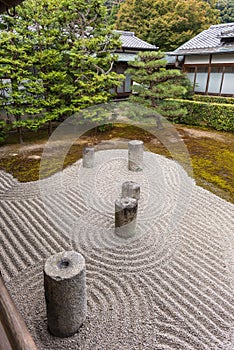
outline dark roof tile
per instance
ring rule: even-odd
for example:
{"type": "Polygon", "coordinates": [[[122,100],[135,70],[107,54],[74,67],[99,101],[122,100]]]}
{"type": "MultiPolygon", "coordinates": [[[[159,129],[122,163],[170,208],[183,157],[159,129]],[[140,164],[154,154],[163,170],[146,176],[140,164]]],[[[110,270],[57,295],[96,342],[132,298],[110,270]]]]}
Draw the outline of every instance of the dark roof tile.
{"type": "MultiPolygon", "coordinates": [[[[212,25],[209,29],[205,30],[188,41],[175,50],[172,54],[184,54],[189,53],[216,52],[225,51],[225,46],[221,40],[222,37],[232,37],[234,32],[234,23],[227,23],[229,24],[212,25]]],[[[231,50],[231,48],[229,45],[228,49],[231,50]]],[[[232,50],[234,51],[234,47],[232,50]]]]}
{"type": "Polygon", "coordinates": [[[114,31],[119,34],[120,34],[120,39],[122,43],[122,47],[126,49],[138,49],[153,50],[157,50],[158,48],[157,46],[150,44],[142,40],[135,36],[134,32],[126,31],[114,31]]]}

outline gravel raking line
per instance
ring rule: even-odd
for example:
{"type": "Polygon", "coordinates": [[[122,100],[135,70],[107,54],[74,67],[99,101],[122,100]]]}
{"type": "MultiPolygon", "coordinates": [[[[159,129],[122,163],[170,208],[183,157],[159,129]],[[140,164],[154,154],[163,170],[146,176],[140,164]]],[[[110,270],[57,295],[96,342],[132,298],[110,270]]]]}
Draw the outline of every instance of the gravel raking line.
{"type": "Polygon", "coordinates": [[[0,173],[1,228],[0,233],[0,267],[9,290],[40,350],[66,349],[97,350],[234,350],[234,206],[197,186],[194,182],[176,162],[148,152],[144,153],[144,171],[136,173],[127,170],[127,150],[108,150],[96,152],[96,167],[89,169],[82,168],[81,161],[47,179],[29,183],[20,183],[4,172],[0,173]],[[43,266],[45,259],[55,252],[74,249],[83,254],[86,260],[88,300],[88,316],[78,333],[71,337],[62,339],[51,336],[47,330],[43,283],[43,266]],[[123,239],[114,234],[114,201],[120,196],[122,183],[130,180],[139,183],[141,187],[136,233],[133,238],[123,239]]]}

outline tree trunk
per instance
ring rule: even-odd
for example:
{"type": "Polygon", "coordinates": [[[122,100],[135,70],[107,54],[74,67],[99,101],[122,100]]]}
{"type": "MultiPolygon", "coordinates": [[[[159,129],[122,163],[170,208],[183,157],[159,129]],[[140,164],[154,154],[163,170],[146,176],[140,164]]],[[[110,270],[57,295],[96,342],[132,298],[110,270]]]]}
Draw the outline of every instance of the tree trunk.
{"type": "MultiPolygon", "coordinates": [[[[156,129],[158,130],[162,130],[163,128],[163,126],[161,121],[161,117],[162,116],[158,115],[156,117],[156,129]]],[[[156,98],[154,97],[152,97],[151,100],[152,107],[156,108],[157,107],[156,98]]]]}
{"type": "Polygon", "coordinates": [[[23,144],[22,128],[23,127],[17,127],[18,137],[20,145],[21,144],[23,144]]]}
{"type": "Polygon", "coordinates": [[[48,122],[48,135],[50,136],[52,133],[52,122],[50,119],[48,122]]]}

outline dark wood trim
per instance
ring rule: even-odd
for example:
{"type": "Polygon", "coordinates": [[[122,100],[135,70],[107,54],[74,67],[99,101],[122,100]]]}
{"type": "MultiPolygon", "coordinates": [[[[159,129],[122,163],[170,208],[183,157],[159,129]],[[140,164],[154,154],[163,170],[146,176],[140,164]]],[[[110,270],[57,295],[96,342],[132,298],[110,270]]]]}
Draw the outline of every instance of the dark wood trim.
{"type": "MultiPolygon", "coordinates": [[[[234,63],[211,63],[211,67],[221,67],[225,66],[226,68],[226,66],[229,67],[229,66],[234,67],[234,63]]],[[[210,63],[203,64],[195,63],[197,64],[192,63],[194,64],[183,64],[183,65],[186,69],[187,67],[189,68],[198,66],[201,67],[207,66],[208,68],[209,64],[210,63]]]]}
{"type": "Polygon", "coordinates": [[[11,346],[15,350],[38,350],[30,334],[22,317],[19,313],[9,293],[6,288],[2,277],[0,272],[0,321],[2,325],[7,338],[11,346]]]}
{"type": "Polygon", "coordinates": [[[216,67],[224,66],[227,67],[234,67],[234,63],[212,63],[212,68],[213,66],[216,67]]]}
{"type": "Polygon", "coordinates": [[[212,55],[211,53],[209,56],[209,63],[208,67],[207,80],[205,92],[205,94],[208,94],[209,83],[210,79],[211,69],[212,65],[211,67],[212,55]]]}
{"type": "Polygon", "coordinates": [[[194,79],[193,87],[193,91],[195,91],[196,80],[197,76],[197,66],[195,66],[194,79]]]}
{"type": "Polygon", "coordinates": [[[131,95],[131,92],[123,92],[119,93],[116,93],[118,94],[114,97],[116,98],[119,99],[117,98],[127,97],[131,95]]]}
{"type": "Polygon", "coordinates": [[[133,48],[131,49],[127,47],[122,47],[123,50],[126,50],[124,51],[129,53],[131,52],[135,52],[133,51],[137,52],[148,51],[146,52],[154,51],[158,51],[158,47],[154,48],[133,48]]]}
{"type": "Polygon", "coordinates": [[[222,95],[222,90],[224,78],[225,70],[225,66],[223,66],[222,75],[220,86],[219,95],[222,95]]]}
{"type": "Polygon", "coordinates": [[[8,1],[1,0],[0,3],[0,13],[6,12],[8,8],[9,9],[11,8],[14,7],[22,2],[22,0],[6,0],[8,1]]]}
{"type": "Polygon", "coordinates": [[[234,96],[234,94],[222,94],[222,90],[225,73],[226,68],[232,66],[230,67],[234,67],[234,63],[232,64],[213,64],[211,63],[212,59],[212,55],[210,55],[209,62],[209,64],[184,64],[183,66],[183,70],[184,72],[188,72],[189,69],[193,68],[194,70],[194,76],[193,91],[196,93],[207,95],[226,96],[231,97],[229,96],[234,96]],[[211,73],[212,68],[222,68],[222,75],[220,85],[219,93],[216,94],[216,93],[213,94],[208,92],[210,79],[211,73]],[[208,68],[208,72],[207,76],[206,87],[204,92],[196,92],[195,89],[196,82],[197,76],[197,72],[199,67],[204,67],[208,68]]]}
{"type": "Polygon", "coordinates": [[[114,54],[126,53],[133,54],[137,54],[139,51],[135,49],[136,50],[132,49],[134,50],[123,48],[119,49],[116,49],[114,52],[114,54]]]}
{"type": "Polygon", "coordinates": [[[13,350],[9,342],[4,329],[2,324],[1,323],[0,321],[0,349],[3,350],[13,350]]]}

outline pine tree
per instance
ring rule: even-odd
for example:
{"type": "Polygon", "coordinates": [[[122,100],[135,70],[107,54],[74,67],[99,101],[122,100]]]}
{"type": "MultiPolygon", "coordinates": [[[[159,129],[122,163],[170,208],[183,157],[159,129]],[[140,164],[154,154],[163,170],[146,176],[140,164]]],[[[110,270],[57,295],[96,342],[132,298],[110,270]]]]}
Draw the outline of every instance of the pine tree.
{"type": "Polygon", "coordinates": [[[183,73],[177,69],[166,69],[167,62],[165,59],[165,54],[161,52],[140,52],[134,62],[129,62],[130,67],[127,72],[131,74],[133,81],[138,84],[133,84],[133,94],[130,99],[133,101],[146,106],[155,108],[158,113],[165,117],[171,118],[175,120],[186,113],[185,109],[181,108],[179,104],[169,99],[178,98],[185,96],[189,89],[189,82],[183,73]]]}
{"type": "Polygon", "coordinates": [[[34,80],[40,87],[39,93],[35,91],[38,96],[37,101],[37,107],[40,102],[40,114],[42,122],[48,122],[49,130],[51,134],[51,122],[57,119],[64,114],[66,104],[69,92],[71,92],[71,82],[68,77],[68,74],[64,60],[64,52],[67,48],[66,41],[62,34],[63,28],[60,22],[60,17],[62,9],[55,0],[26,0],[18,10],[18,16],[24,38],[28,44],[28,60],[33,68],[34,74],[34,80]]]}
{"type": "Polygon", "coordinates": [[[106,102],[112,96],[109,89],[119,85],[122,77],[111,71],[114,59],[113,52],[120,44],[106,23],[106,8],[101,0],[63,0],[59,3],[54,0],[25,0],[22,5],[17,7],[17,15],[13,19],[7,15],[1,16],[0,49],[0,106],[15,120],[13,125],[17,127],[21,138],[22,127],[36,129],[47,121],[51,132],[51,121],[63,116],[68,116],[81,109],[94,104],[106,102]]]}
{"type": "Polygon", "coordinates": [[[220,12],[220,17],[221,23],[230,23],[234,22],[234,1],[226,0],[218,0],[216,6],[217,8],[220,12]]]}
{"type": "Polygon", "coordinates": [[[69,78],[72,80],[73,89],[71,96],[71,104],[73,112],[89,106],[95,104],[106,102],[111,98],[110,89],[118,85],[123,77],[112,71],[114,60],[113,53],[121,44],[110,26],[106,24],[107,18],[107,10],[102,0],[90,0],[84,2],[78,6],[74,1],[73,5],[72,16],[66,19],[67,23],[65,31],[68,35],[70,43],[69,53],[65,59],[68,65],[69,78]]]}
{"type": "Polygon", "coordinates": [[[124,0],[108,0],[106,1],[105,2],[105,6],[107,7],[108,13],[108,21],[110,24],[114,24],[116,22],[117,18],[117,14],[119,10],[120,4],[124,2],[124,0]]]}
{"type": "Polygon", "coordinates": [[[34,118],[35,114],[39,114],[42,110],[38,105],[39,101],[38,95],[42,92],[39,81],[35,79],[32,69],[32,64],[29,59],[28,54],[29,47],[24,37],[20,31],[17,31],[17,20],[13,19],[9,16],[2,15],[1,20],[0,43],[0,105],[2,110],[4,110],[8,117],[9,121],[13,122],[13,125],[17,128],[19,136],[19,141],[22,142],[22,127],[27,126],[31,128],[37,127],[40,123],[40,118],[34,118]]]}

